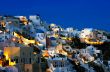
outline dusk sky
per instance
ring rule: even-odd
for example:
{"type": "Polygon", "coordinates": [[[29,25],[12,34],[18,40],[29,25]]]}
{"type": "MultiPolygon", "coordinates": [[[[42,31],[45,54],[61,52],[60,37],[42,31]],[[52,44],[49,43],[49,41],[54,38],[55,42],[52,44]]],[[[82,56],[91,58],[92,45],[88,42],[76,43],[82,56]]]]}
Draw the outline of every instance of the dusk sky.
{"type": "Polygon", "coordinates": [[[110,0],[0,0],[0,15],[6,15],[4,14],[13,15],[26,15],[26,16],[35,14],[39,14],[42,18],[44,20],[48,23],[54,23],[63,27],[71,27],[81,29],[87,27],[93,28],[100,29],[108,31],[110,31],[110,0]]]}

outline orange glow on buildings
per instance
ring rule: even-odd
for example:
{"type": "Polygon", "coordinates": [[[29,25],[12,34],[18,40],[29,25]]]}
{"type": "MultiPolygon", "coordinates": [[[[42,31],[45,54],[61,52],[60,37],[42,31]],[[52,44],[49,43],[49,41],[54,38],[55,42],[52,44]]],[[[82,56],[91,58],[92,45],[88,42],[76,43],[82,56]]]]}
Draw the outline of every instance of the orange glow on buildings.
{"type": "Polygon", "coordinates": [[[89,39],[85,39],[85,41],[87,44],[91,44],[98,45],[99,44],[100,45],[104,43],[105,42],[96,41],[98,42],[89,41],[89,39]]]}
{"type": "Polygon", "coordinates": [[[43,54],[43,57],[49,57],[49,54],[47,50],[45,50],[43,54]]]}

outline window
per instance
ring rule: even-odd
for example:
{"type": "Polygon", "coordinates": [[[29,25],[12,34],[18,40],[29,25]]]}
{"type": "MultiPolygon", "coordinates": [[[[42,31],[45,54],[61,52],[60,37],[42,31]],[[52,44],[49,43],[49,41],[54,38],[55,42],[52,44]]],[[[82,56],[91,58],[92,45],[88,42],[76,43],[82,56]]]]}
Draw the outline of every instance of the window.
{"type": "Polygon", "coordinates": [[[61,63],[61,67],[64,67],[62,65],[61,63]]]}
{"type": "Polygon", "coordinates": [[[24,57],[24,52],[22,54],[24,57]]]}
{"type": "Polygon", "coordinates": [[[25,58],[23,58],[23,63],[25,63],[25,58]]]}
{"type": "Polygon", "coordinates": [[[66,47],[66,49],[69,49],[69,47],[66,47]]]}
{"type": "Polygon", "coordinates": [[[29,64],[31,64],[31,58],[29,58],[29,64]]]}
{"type": "Polygon", "coordinates": [[[56,67],[56,64],[53,66],[56,67]]]}
{"type": "Polygon", "coordinates": [[[22,62],[22,57],[21,59],[21,64],[22,62]]]}
{"type": "Polygon", "coordinates": [[[31,51],[30,53],[30,58],[31,56],[31,51]]]}
{"type": "Polygon", "coordinates": [[[11,59],[11,62],[14,62],[14,59],[11,59]]]}
{"type": "Polygon", "coordinates": [[[18,59],[15,59],[16,63],[18,63],[18,59]]]}
{"type": "Polygon", "coordinates": [[[40,63],[40,58],[38,56],[38,63],[40,63]]]}
{"type": "Polygon", "coordinates": [[[8,39],[6,35],[5,38],[6,39],[8,39]]]}

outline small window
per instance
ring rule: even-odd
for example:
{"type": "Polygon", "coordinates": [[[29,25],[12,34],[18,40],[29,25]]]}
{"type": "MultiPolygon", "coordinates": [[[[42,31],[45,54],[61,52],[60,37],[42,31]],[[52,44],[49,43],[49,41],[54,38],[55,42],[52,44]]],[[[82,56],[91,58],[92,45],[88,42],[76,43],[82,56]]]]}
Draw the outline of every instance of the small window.
{"type": "Polygon", "coordinates": [[[32,54],[30,51],[30,56],[31,58],[31,54],[32,54]]]}
{"type": "Polygon", "coordinates": [[[21,64],[23,60],[22,59],[21,57],[21,64]]]}
{"type": "Polygon", "coordinates": [[[29,58],[29,62],[31,65],[31,58],[29,58]]]}
{"type": "Polygon", "coordinates": [[[23,63],[25,63],[25,58],[23,58],[23,63]]]}
{"type": "Polygon", "coordinates": [[[15,59],[16,63],[18,63],[18,59],[15,59]]]}
{"type": "Polygon", "coordinates": [[[5,39],[7,39],[7,36],[5,36],[5,39]]]}
{"type": "Polygon", "coordinates": [[[21,54],[24,55],[24,52],[21,54]]]}

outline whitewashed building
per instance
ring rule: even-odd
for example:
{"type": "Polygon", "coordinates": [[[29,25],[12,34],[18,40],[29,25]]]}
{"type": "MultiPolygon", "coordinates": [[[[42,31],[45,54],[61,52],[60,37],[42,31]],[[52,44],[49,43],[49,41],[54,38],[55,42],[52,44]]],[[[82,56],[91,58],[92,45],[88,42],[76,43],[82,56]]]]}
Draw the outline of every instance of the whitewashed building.
{"type": "Polygon", "coordinates": [[[48,59],[47,60],[49,68],[51,71],[52,72],[75,72],[73,68],[73,65],[72,64],[68,62],[67,57],[63,56],[62,57],[58,55],[55,55],[55,56],[48,59]]]}

